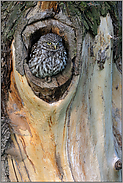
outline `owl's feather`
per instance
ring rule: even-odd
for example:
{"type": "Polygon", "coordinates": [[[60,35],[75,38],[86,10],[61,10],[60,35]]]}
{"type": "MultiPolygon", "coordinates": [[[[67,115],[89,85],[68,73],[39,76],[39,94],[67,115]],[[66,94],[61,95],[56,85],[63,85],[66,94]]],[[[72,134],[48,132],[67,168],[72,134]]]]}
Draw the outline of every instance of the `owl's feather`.
{"type": "Polygon", "coordinates": [[[29,67],[33,75],[39,78],[43,78],[55,75],[62,71],[65,67],[67,63],[67,54],[62,41],[62,38],[56,34],[50,33],[40,37],[39,41],[33,45],[30,57],[31,58],[29,61],[29,67]]]}

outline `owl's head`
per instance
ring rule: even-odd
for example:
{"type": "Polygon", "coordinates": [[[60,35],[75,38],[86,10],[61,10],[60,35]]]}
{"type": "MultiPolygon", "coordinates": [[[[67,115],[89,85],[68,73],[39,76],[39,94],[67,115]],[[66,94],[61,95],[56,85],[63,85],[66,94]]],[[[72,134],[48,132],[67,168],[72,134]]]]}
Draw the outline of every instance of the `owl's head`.
{"type": "Polygon", "coordinates": [[[55,51],[56,51],[63,47],[63,41],[61,37],[59,35],[51,33],[48,33],[48,34],[41,36],[39,40],[40,43],[43,48],[48,50],[55,51]]]}

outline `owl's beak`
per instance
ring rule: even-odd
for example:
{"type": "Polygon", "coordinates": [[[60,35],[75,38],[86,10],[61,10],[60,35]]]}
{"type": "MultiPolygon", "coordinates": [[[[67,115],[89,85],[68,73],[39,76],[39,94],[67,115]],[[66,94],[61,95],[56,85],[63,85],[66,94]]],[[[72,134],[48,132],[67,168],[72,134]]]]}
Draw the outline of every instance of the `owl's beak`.
{"type": "Polygon", "coordinates": [[[55,50],[56,48],[56,43],[54,46],[55,50]]]}
{"type": "Polygon", "coordinates": [[[57,46],[57,44],[56,43],[53,43],[55,50],[57,46]]]}

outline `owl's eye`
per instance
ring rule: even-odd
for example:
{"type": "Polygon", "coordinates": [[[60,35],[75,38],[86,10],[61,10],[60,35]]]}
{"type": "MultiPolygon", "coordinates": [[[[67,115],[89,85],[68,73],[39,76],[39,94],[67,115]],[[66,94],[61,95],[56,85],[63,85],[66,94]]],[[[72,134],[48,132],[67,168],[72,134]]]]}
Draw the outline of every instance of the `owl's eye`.
{"type": "Polygon", "coordinates": [[[46,43],[49,45],[51,45],[51,43],[49,42],[46,43]]]}
{"type": "Polygon", "coordinates": [[[57,44],[60,46],[62,46],[62,41],[59,41],[57,44]]]}

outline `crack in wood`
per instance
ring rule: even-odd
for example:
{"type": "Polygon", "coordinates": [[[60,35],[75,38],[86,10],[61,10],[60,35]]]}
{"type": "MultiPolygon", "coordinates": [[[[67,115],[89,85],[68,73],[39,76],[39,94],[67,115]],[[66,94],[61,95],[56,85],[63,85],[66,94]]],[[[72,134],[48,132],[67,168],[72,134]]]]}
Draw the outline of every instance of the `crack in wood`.
{"type": "Polygon", "coordinates": [[[20,141],[21,141],[24,151],[27,157],[31,164],[33,168],[35,173],[36,173],[36,170],[33,163],[27,154],[26,150],[26,146],[23,138],[21,137],[20,141]],[[22,141],[23,141],[23,142],[22,143],[22,141]]]}
{"type": "Polygon", "coordinates": [[[15,134],[14,133],[14,137],[19,149],[21,157],[22,157],[22,161],[24,165],[24,167],[25,169],[30,182],[31,182],[31,180],[29,174],[29,173],[26,166],[24,161],[23,158],[20,146],[18,142],[15,134]]]}
{"type": "Polygon", "coordinates": [[[64,182],[63,179],[64,174],[63,169],[61,164],[61,160],[59,152],[56,154],[56,151],[55,153],[56,165],[57,165],[59,173],[60,174],[59,177],[62,182],[64,182]]]}
{"type": "MultiPolygon", "coordinates": [[[[65,113],[65,124],[66,124],[66,122],[67,122],[67,127],[69,127],[69,122],[70,122],[70,108],[73,98],[71,100],[67,108],[65,113]],[[68,118],[68,120],[67,119],[68,118]],[[68,121],[68,122],[67,121],[68,121]]],[[[69,137],[67,138],[67,157],[68,157],[69,166],[73,180],[75,181],[75,179],[72,171],[72,166],[71,166],[70,157],[69,157],[69,150],[68,150],[68,139],[69,139],[69,137]]],[[[69,128],[68,128],[68,132],[67,135],[68,135],[69,132],[69,128]]]]}
{"type": "Polygon", "coordinates": [[[19,182],[17,174],[15,168],[13,160],[13,158],[11,158],[11,162],[12,162],[13,169],[17,182],[19,182]]]}
{"type": "Polygon", "coordinates": [[[21,174],[17,161],[15,160],[16,165],[20,176],[22,181],[23,183],[24,181],[21,174]]]}

